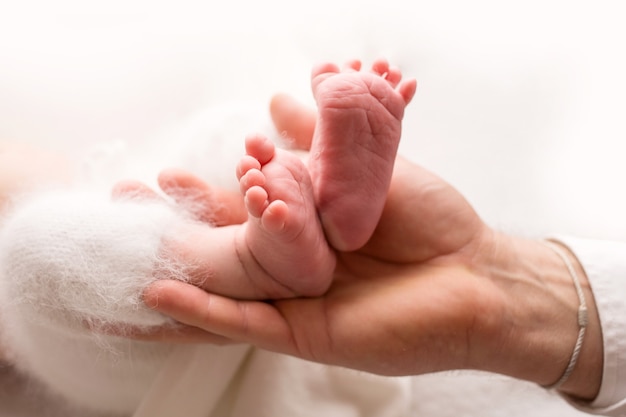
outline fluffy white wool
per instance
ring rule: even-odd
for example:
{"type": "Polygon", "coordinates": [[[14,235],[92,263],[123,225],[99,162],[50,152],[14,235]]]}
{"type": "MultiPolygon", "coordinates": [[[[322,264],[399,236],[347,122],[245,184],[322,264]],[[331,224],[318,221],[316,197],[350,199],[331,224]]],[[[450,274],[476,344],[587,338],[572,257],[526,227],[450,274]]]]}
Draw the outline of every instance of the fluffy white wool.
{"type": "MultiPolygon", "coordinates": [[[[176,347],[161,343],[149,343],[105,335],[103,330],[112,325],[119,334],[128,329],[153,327],[173,324],[169,319],[146,308],[140,298],[143,289],[158,276],[185,280],[184,266],[163,255],[161,243],[168,239],[181,239],[180,233],[193,222],[184,212],[163,201],[129,199],[113,201],[110,197],[111,186],[117,179],[137,178],[153,183],[159,170],[169,166],[184,167],[214,184],[237,189],[234,166],[244,151],[244,136],[252,131],[261,131],[278,142],[279,138],[256,103],[240,103],[208,108],[198,113],[180,126],[167,130],[148,146],[137,148],[118,141],[100,143],[84,156],[78,189],[40,191],[16,201],[10,213],[0,224],[0,341],[12,355],[12,362],[26,374],[39,380],[62,397],[90,409],[126,415],[133,413],[160,372],[166,359],[176,347]]],[[[207,375],[209,380],[223,375],[207,375]]]]}
{"type": "Polygon", "coordinates": [[[167,132],[146,148],[136,148],[120,142],[103,143],[85,158],[84,169],[78,181],[88,192],[75,189],[38,192],[17,202],[9,215],[0,222],[0,342],[9,349],[12,362],[25,374],[40,381],[52,391],[71,403],[89,409],[80,416],[96,414],[127,416],[137,412],[144,415],[250,416],[305,416],[321,414],[336,415],[367,415],[355,410],[363,403],[373,416],[406,415],[406,385],[395,380],[378,379],[376,384],[353,384],[354,375],[334,384],[335,376],[344,372],[268,353],[250,356],[247,347],[199,347],[195,354],[189,354],[184,347],[160,343],[150,343],[105,335],[104,330],[113,325],[119,333],[131,328],[147,328],[172,324],[168,319],[146,308],[139,299],[143,289],[157,277],[185,279],[185,267],[163,254],[162,241],[170,239],[184,239],[184,230],[194,222],[183,212],[162,201],[131,200],[113,201],[109,198],[111,185],[115,180],[127,177],[153,180],[158,170],[171,165],[184,167],[213,183],[229,187],[236,186],[234,167],[244,151],[243,137],[251,131],[262,131],[280,144],[280,137],[259,114],[258,106],[224,106],[199,113],[177,132],[167,132]],[[347,390],[334,388],[350,386],[347,390]]]}
{"type": "Polygon", "coordinates": [[[61,394],[77,403],[101,410],[128,413],[134,410],[160,369],[160,364],[172,349],[168,344],[144,343],[105,335],[100,331],[107,326],[115,326],[120,332],[129,327],[144,328],[169,324],[169,319],[145,307],[140,300],[142,290],[166,269],[169,277],[184,279],[182,271],[159,255],[162,240],[189,221],[184,215],[162,202],[122,200],[113,202],[106,193],[70,191],[62,192],[40,193],[15,206],[14,214],[6,218],[0,233],[0,300],[3,336],[17,365],[28,374],[35,376],[61,394]]]}
{"type": "Polygon", "coordinates": [[[110,200],[110,189],[115,181],[125,178],[137,178],[153,184],[159,170],[169,166],[184,167],[214,184],[237,189],[234,166],[244,152],[244,136],[252,131],[260,131],[278,141],[278,137],[259,103],[241,103],[203,109],[181,125],[166,129],[147,146],[139,147],[120,141],[100,142],[80,158],[83,167],[77,180],[77,188],[36,192],[15,202],[10,214],[0,222],[0,343],[8,349],[16,366],[71,402],[91,409],[128,415],[136,409],[159,373],[166,358],[175,347],[161,343],[148,343],[104,335],[103,330],[112,325],[120,334],[128,329],[172,325],[169,319],[146,308],[140,300],[142,290],[158,276],[185,280],[184,266],[163,256],[161,243],[167,239],[181,238],[181,231],[192,222],[184,212],[162,201],[132,200],[110,200]]]}

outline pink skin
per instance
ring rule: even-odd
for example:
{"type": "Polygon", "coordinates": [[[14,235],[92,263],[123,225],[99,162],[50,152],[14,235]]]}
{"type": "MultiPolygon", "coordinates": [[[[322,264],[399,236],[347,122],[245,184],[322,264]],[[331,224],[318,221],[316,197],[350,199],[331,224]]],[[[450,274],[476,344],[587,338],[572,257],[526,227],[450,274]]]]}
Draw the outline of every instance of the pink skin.
{"type": "Polygon", "coordinates": [[[319,296],[330,287],[336,260],[333,249],[352,250],[364,245],[371,235],[379,219],[386,197],[400,137],[401,121],[405,107],[414,95],[416,84],[415,79],[401,82],[402,74],[384,61],[375,62],[370,71],[360,71],[360,63],[354,60],[342,72],[333,64],[323,64],[313,69],[312,84],[319,111],[308,168],[292,153],[277,148],[266,138],[259,135],[246,138],[246,154],[236,168],[249,220],[242,225],[211,229],[211,234],[201,232],[177,244],[179,255],[198,251],[188,246],[205,248],[206,256],[194,256],[189,262],[196,265],[191,281],[210,291],[241,298],[286,298],[296,296],[319,296]],[[223,242],[234,237],[234,250],[225,252],[223,242]]]}
{"type": "Polygon", "coordinates": [[[335,64],[327,63],[315,67],[312,72],[312,90],[318,106],[318,120],[312,143],[309,164],[316,204],[328,239],[335,249],[349,251],[358,249],[369,240],[379,220],[386,198],[401,134],[401,123],[405,108],[413,97],[416,89],[416,81],[412,79],[402,81],[402,73],[382,59],[374,62],[369,71],[360,71],[361,65],[359,61],[352,61],[341,71],[335,64]]]}
{"type": "Polygon", "coordinates": [[[246,138],[246,148],[247,154],[239,163],[237,172],[249,217],[244,226],[243,248],[237,248],[240,255],[248,251],[262,273],[250,274],[251,279],[271,280],[273,285],[278,284],[286,290],[282,296],[304,295],[309,297],[323,294],[330,285],[335,264],[335,256],[327,242],[315,209],[311,182],[307,169],[296,155],[287,151],[276,149],[273,143],[263,136],[255,135],[246,138]]]}
{"type": "MultiPolygon", "coordinates": [[[[335,266],[335,255],[325,238],[315,207],[310,177],[307,168],[296,154],[276,148],[271,141],[259,134],[246,137],[246,154],[236,167],[241,191],[236,199],[228,192],[211,187],[202,180],[187,172],[173,169],[162,172],[158,179],[161,189],[200,222],[180,231],[180,239],[165,244],[163,257],[173,257],[178,262],[188,266],[187,273],[192,283],[213,292],[242,299],[281,299],[301,296],[312,297],[322,295],[330,286],[335,266]],[[245,204],[245,214],[240,209],[241,195],[245,204]],[[219,227],[207,226],[203,221],[219,227]]],[[[143,184],[133,181],[117,183],[113,192],[114,198],[160,199],[159,195],[143,184]]],[[[120,330],[113,328],[108,331],[115,335],[120,330]]]]}
{"type": "MultiPolygon", "coordinates": [[[[312,75],[313,92],[319,108],[319,115],[313,140],[308,169],[295,154],[277,148],[266,138],[257,134],[246,139],[246,154],[238,164],[237,173],[248,216],[247,221],[241,225],[207,228],[199,225],[193,230],[180,232],[185,238],[166,247],[182,263],[190,266],[188,273],[193,283],[210,291],[228,296],[250,299],[275,299],[303,296],[313,297],[323,294],[330,286],[336,262],[334,249],[352,250],[362,246],[369,239],[379,219],[386,197],[400,137],[401,121],[405,107],[414,95],[416,84],[415,79],[401,82],[402,74],[384,61],[375,62],[370,71],[360,71],[360,63],[354,60],[342,71],[333,64],[323,64],[314,69],[312,75]]],[[[201,198],[212,193],[204,185],[191,194],[201,198]]],[[[198,179],[188,177],[181,182],[198,186],[198,179]]],[[[173,190],[182,185],[175,181],[173,190]]]]}

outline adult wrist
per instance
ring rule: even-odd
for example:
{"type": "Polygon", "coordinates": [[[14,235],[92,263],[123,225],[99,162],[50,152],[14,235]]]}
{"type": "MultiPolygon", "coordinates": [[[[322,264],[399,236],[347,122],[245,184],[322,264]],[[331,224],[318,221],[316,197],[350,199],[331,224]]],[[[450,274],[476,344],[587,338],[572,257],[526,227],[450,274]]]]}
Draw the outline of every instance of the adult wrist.
{"type": "MultiPolygon", "coordinates": [[[[560,379],[567,367],[579,334],[578,311],[580,303],[571,275],[560,256],[540,241],[513,237],[493,231],[477,258],[476,267],[479,274],[484,277],[490,300],[496,307],[485,310],[498,316],[487,318],[488,326],[482,326],[490,332],[484,335],[484,345],[478,348],[485,353],[475,368],[499,373],[549,386],[560,379]]],[[[565,383],[560,387],[560,391],[582,399],[593,399],[597,393],[600,385],[602,370],[602,340],[599,321],[592,293],[583,268],[572,253],[562,248],[579,277],[581,286],[587,301],[588,324],[576,365],[565,383]]]]}

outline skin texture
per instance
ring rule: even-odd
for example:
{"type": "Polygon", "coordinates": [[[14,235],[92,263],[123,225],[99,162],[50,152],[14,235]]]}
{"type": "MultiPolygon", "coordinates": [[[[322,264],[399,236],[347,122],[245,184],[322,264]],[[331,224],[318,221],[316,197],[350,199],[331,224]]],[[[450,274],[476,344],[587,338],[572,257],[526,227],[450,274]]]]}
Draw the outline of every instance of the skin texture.
{"type": "Polygon", "coordinates": [[[236,238],[242,267],[249,271],[250,281],[260,288],[264,288],[266,284],[257,280],[258,275],[264,281],[271,281],[285,288],[284,295],[318,295],[324,293],[329,287],[335,265],[335,255],[326,240],[315,209],[311,181],[307,169],[295,154],[275,148],[274,144],[266,138],[258,135],[251,135],[246,140],[247,156],[242,159],[237,169],[241,190],[249,215],[244,233],[239,233],[236,238]],[[260,268],[248,270],[248,265],[258,263],[260,268]]]}
{"type": "MultiPolygon", "coordinates": [[[[175,318],[188,326],[134,336],[149,340],[225,343],[252,343],[260,347],[324,363],[335,364],[387,375],[409,375],[438,370],[466,368],[488,370],[547,385],[555,382],[564,371],[577,335],[576,313],[578,300],[569,275],[560,258],[541,243],[498,233],[484,224],[464,198],[452,187],[433,174],[407,161],[397,160],[383,211],[373,236],[359,251],[338,252],[333,284],[322,296],[274,301],[244,301],[211,294],[195,286],[164,280],[147,289],[144,296],[147,305],[175,318]]],[[[246,219],[246,209],[240,197],[205,184],[187,173],[169,169],[158,178],[161,188],[181,204],[187,204],[197,218],[219,225],[238,224],[246,219]]],[[[588,303],[590,322],[577,367],[562,391],[583,399],[592,399],[599,389],[602,365],[602,339],[592,294],[583,271],[573,255],[569,254],[580,275],[588,303]]],[[[272,103],[273,118],[280,131],[292,132],[295,145],[307,149],[316,123],[316,116],[284,96],[277,96],[272,103]],[[300,117],[285,124],[286,113],[300,117]]],[[[0,170],[1,196],[13,194],[19,184],[35,184],[63,171],[51,157],[52,168],[41,172],[39,168],[23,171],[33,159],[28,150],[22,154],[17,170],[0,170]],[[15,182],[25,174],[33,181],[15,182]]],[[[201,259],[207,255],[205,246],[197,245],[193,248],[185,247],[189,256],[201,259]]],[[[152,193],[144,188],[121,184],[116,192],[152,193]]]]}
{"type": "Polygon", "coordinates": [[[316,206],[329,241],[334,248],[346,251],[358,249],[368,241],[377,224],[384,205],[401,134],[401,123],[406,105],[411,101],[416,89],[415,79],[402,80],[402,73],[396,68],[390,67],[386,60],[376,60],[368,71],[360,71],[362,64],[358,61],[349,62],[343,71],[333,64],[322,64],[313,68],[311,81],[313,94],[318,107],[318,120],[313,135],[308,165],[312,180],[316,206]]]}
{"type": "MultiPolygon", "coordinates": [[[[403,160],[397,160],[382,217],[373,236],[362,249],[352,252],[340,252],[332,286],[323,296],[265,302],[228,299],[182,283],[165,280],[154,284],[144,294],[146,304],[189,326],[187,338],[163,332],[141,336],[154,340],[198,340],[220,337],[222,342],[245,342],[267,349],[323,363],[338,365],[386,375],[411,375],[450,369],[477,369],[500,373],[546,385],[555,382],[563,372],[570,357],[578,331],[576,316],[578,301],[569,273],[558,256],[541,242],[513,237],[495,231],[484,224],[461,194],[443,180],[420,167],[403,160]],[[196,329],[205,329],[205,336],[199,336],[196,329]]],[[[590,311],[590,322],[580,358],[573,374],[561,390],[581,399],[594,399],[600,386],[602,363],[602,339],[592,294],[584,273],[574,256],[569,254],[580,275],[590,311]]],[[[273,117],[277,127],[287,129],[281,122],[280,108],[296,105],[289,98],[283,103],[280,95],[272,104],[273,117]]],[[[299,132],[306,132],[315,122],[315,114],[292,108],[303,117],[299,132]]],[[[306,137],[300,143],[307,147],[306,137]]]]}
{"type": "MultiPolygon", "coordinates": [[[[276,149],[270,141],[260,136],[250,136],[246,142],[247,153],[238,166],[241,193],[234,194],[225,190],[213,189],[192,174],[176,169],[165,171],[159,176],[159,184],[163,191],[199,222],[186,222],[174,235],[179,237],[164,241],[161,256],[183,265],[190,281],[199,286],[215,289],[225,295],[251,299],[278,298],[319,295],[328,288],[335,264],[335,256],[323,237],[323,232],[315,213],[308,172],[299,158],[294,154],[276,149]],[[303,248],[316,248],[315,252],[305,252],[303,248]],[[247,206],[242,205],[244,194],[247,206]]],[[[126,180],[113,188],[113,198],[162,199],[159,195],[141,183],[126,180]]]]}
{"type": "MultiPolygon", "coordinates": [[[[192,282],[214,292],[239,298],[268,298],[275,299],[299,296],[318,296],[325,292],[332,281],[336,258],[332,249],[333,243],[362,246],[373,233],[386,197],[400,136],[400,127],[404,109],[415,93],[415,80],[401,81],[402,73],[383,60],[375,62],[369,70],[361,71],[359,62],[351,62],[343,71],[333,64],[323,64],[313,69],[312,88],[320,113],[326,116],[316,129],[312,144],[317,155],[309,159],[308,169],[294,153],[275,148],[271,141],[258,135],[249,136],[246,141],[246,155],[237,166],[237,173],[249,218],[240,226],[225,226],[220,228],[196,227],[180,232],[181,239],[166,244],[165,254],[186,265],[192,282]],[[201,246],[203,254],[196,253],[201,246]]],[[[210,188],[187,175],[185,179],[174,179],[174,183],[187,182],[191,205],[200,219],[217,216],[200,213],[204,208],[221,206],[202,199],[210,188]]],[[[133,188],[132,184],[117,186],[116,194],[133,188]]],[[[151,193],[140,186],[134,193],[151,193]]]]}

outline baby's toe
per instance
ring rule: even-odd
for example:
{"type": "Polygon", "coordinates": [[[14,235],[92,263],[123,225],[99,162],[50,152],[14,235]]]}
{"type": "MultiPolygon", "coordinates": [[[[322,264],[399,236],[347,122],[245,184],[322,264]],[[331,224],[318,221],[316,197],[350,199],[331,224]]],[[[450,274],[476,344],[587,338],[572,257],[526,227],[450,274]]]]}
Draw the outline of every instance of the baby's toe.
{"type": "Polygon", "coordinates": [[[372,64],[371,71],[376,74],[380,76],[386,76],[389,72],[389,64],[387,60],[385,59],[378,59],[372,64]]]}
{"type": "Polygon", "coordinates": [[[331,74],[336,74],[340,72],[339,67],[333,63],[328,62],[322,63],[317,65],[313,67],[311,75],[312,75],[312,79],[322,75],[331,74]]]}
{"type": "Polygon", "coordinates": [[[402,74],[399,68],[395,67],[389,67],[388,71],[385,77],[384,77],[390,85],[394,88],[399,84],[402,78],[402,74]]]}
{"type": "Polygon", "coordinates": [[[348,61],[344,64],[343,71],[360,71],[361,69],[362,64],[360,60],[352,60],[348,61]]]}
{"type": "Polygon", "coordinates": [[[261,165],[264,165],[270,161],[274,156],[276,149],[274,143],[266,137],[262,135],[258,134],[254,134],[247,137],[245,141],[245,146],[247,154],[258,160],[261,165]]]}
{"type": "Polygon", "coordinates": [[[259,186],[252,186],[245,194],[245,203],[248,210],[249,214],[256,218],[260,218],[267,206],[268,195],[265,189],[259,186]]]}
{"type": "Polygon", "coordinates": [[[263,227],[270,232],[277,233],[284,230],[289,213],[289,207],[283,200],[275,200],[268,205],[267,208],[263,211],[262,220],[263,227]]]}
{"type": "Polygon", "coordinates": [[[258,169],[251,169],[240,178],[240,190],[242,194],[246,194],[252,187],[262,187],[265,185],[266,181],[265,175],[258,169]]]}
{"type": "Polygon", "coordinates": [[[417,81],[412,78],[401,82],[397,88],[397,90],[402,97],[406,105],[408,105],[414,96],[417,88],[417,81]]]}
{"type": "Polygon", "coordinates": [[[260,162],[255,158],[249,155],[244,155],[241,159],[238,164],[236,170],[237,180],[241,180],[243,176],[251,170],[260,170],[261,166],[260,162]]]}

